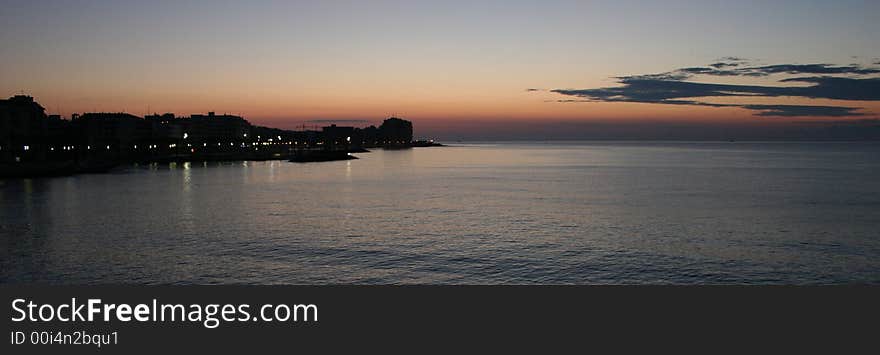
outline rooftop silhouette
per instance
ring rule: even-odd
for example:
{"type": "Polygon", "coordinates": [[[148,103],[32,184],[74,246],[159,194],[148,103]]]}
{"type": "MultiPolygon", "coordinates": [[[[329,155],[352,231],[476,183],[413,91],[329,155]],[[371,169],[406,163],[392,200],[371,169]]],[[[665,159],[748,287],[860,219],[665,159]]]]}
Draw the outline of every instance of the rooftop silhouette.
{"type": "Polygon", "coordinates": [[[179,117],[172,113],[153,114],[142,117],[123,112],[93,112],[71,115],[70,121],[47,115],[44,108],[30,96],[19,95],[0,101],[0,166],[4,171],[0,176],[59,174],[98,170],[127,162],[140,162],[290,159],[296,151],[317,150],[340,152],[365,152],[365,148],[384,147],[413,147],[413,129],[410,121],[394,117],[387,119],[379,126],[358,127],[330,125],[318,130],[293,131],[254,125],[243,117],[212,112],[179,117]]]}

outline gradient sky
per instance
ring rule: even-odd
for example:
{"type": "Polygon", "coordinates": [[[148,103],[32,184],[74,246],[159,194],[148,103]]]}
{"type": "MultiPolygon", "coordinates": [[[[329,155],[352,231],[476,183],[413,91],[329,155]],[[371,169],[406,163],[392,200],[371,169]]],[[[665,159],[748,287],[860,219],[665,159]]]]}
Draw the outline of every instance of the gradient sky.
{"type": "MultiPolygon", "coordinates": [[[[845,106],[862,108],[856,117],[766,117],[746,108],[627,102],[604,102],[591,97],[563,95],[553,89],[589,90],[621,86],[618,77],[672,72],[679,68],[702,67],[729,56],[749,59],[747,65],[805,64],[856,65],[863,68],[880,67],[880,1],[288,1],[1,1],[0,13],[0,96],[10,96],[22,90],[33,96],[52,113],[104,111],[196,113],[210,111],[237,113],[258,124],[288,128],[310,121],[353,119],[374,123],[392,114],[414,120],[418,135],[456,136],[464,131],[497,131],[499,126],[522,127],[509,133],[512,138],[545,122],[561,132],[580,126],[618,124],[625,126],[649,122],[754,125],[810,120],[864,120],[878,117],[880,101],[790,97],[720,98],[736,104],[845,106]]],[[[777,82],[778,77],[700,77],[690,80],[747,85],[803,85],[777,82]]]]}

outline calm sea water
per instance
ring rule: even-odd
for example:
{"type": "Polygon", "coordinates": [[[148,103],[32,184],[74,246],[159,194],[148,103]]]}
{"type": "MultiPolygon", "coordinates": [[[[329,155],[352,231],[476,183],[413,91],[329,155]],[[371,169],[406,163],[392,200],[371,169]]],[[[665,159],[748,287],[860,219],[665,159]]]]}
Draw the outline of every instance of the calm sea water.
{"type": "Polygon", "coordinates": [[[880,283],[880,143],[617,143],[527,143],[463,144],[452,147],[370,152],[353,161],[301,164],[282,162],[197,163],[125,167],[113,173],[42,179],[0,180],[1,281],[63,283],[327,284],[450,283],[477,284],[655,284],[729,284],[880,283]]]}

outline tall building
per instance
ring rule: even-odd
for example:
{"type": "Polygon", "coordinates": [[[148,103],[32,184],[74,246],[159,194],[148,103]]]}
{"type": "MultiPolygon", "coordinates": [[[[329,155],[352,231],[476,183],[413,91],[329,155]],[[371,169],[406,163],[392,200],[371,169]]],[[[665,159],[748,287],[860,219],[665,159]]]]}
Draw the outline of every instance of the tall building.
{"type": "Polygon", "coordinates": [[[378,129],[381,142],[384,145],[407,145],[411,144],[413,135],[413,127],[410,121],[394,117],[390,117],[382,122],[378,129]]]}
{"type": "Polygon", "coordinates": [[[33,96],[17,95],[8,99],[0,100],[0,161],[15,161],[37,159],[41,159],[45,152],[43,148],[47,139],[48,123],[48,118],[43,107],[34,101],[33,96]]]}
{"type": "Polygon", "coordinates": [[[138,144],[145,144],[152,139],[153,131],[153,122],[125,113],[86,113],[73,120],[73,124],[78,134],[80,142],[90,148],[114,151],[132,150],[138,144]]]}
{"type": "Polygon", "coordinates": [[[353,145],[360,146],[358,139],[355,135],[355,127],[339,126],[333,124],[322,128],[322,132],[325,146],[329,149],[342,148],[348,148],[353,145]]]}
{"type": "Polygon", "coordinates": [[[251,128],[251,124],[246,120],[239,116],[229,115],[225,114],[217,116],[214,112],[210,112],[206,115],[198,114],[191,115],[185,128],[185,132],[191,140],[200,142],[207,141],[211,142],[224,141],[241,140],[245,139],[250,132],[251,128]]]}

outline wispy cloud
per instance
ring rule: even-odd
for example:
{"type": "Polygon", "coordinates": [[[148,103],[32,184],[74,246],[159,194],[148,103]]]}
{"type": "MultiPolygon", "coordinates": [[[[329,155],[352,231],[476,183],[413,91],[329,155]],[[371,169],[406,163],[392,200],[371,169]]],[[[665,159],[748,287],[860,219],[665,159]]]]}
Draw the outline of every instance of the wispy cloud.
{"type": "Polygon", "coordinates": [[[722,69],[726,68],[737,67],[745,64],[749,61],[747,59],[736,57],[724,57],[719,59],[716,63],[708,65],[716,69],[722,69]]]}
{"type": "Polygon", "coordinates": [[[836,117],[862,116],[865,114],[857,111],[861,108],[849,107],[829,106],[794,105],[739,105],[739,107],[745,108],[751,110],[760,111],[755,115],[760,116],[794,117],[811,116],[836,117]]]}
{"type": "Polygon", "coordinates": [[[810,125],[848,125],[855,126],[876,127],[880,127],[880,119],[876,118],[867,118],[863,119],[847,120],[823,121],[800,121],[795,123],[810,125]]]}
{"type": "Polygon", "coordinates": [[[876,74],[880,73],[880,68],[875,68],[865,67],[858,65],[849,65],[839,66],[828,64],[788,64],[761,66],[740,67],[743,62],[717,62],[704,67],[694,67],[682,68],[672,71],[664,73],[641,75],[637,77],[667,78],[674,80],[684,80],[692,77],[696,75],[727,76],[764,77],[776,74],[820,74],[824,75],[839,74],[862,75],[876,74]]]}
{"type": "Polygon", "coordinates": [[[579,100],[560,100],[560,102],[582,101],[627,102],[718,107],[738,107],[755,111],[757,116],[779,116],[784,117],[807,116],[843,117],[864,115],[858,107],[840,106],[729,104],[719,104],[704,101],[709,97],[798,97],[802,98],[862,101],[880,101],[880,79],[873,74],[880,74],[880,69],[855,65],[807,64],[788,64],[740,67],[746,61],[740,58],[728,57],[706,67],[689,67],[663,73],[616,77],[621,86],[589,89],[555,89],[550,92],[579,98],[579,100]],[[812,76],[783,78],[776,81],[780,83],[805,83],[809,86],[773,86],[711,83],[686,81],[698,75],[721,76],[765,77],[776,74],[793,75],[812,74],[812,76]]]}

